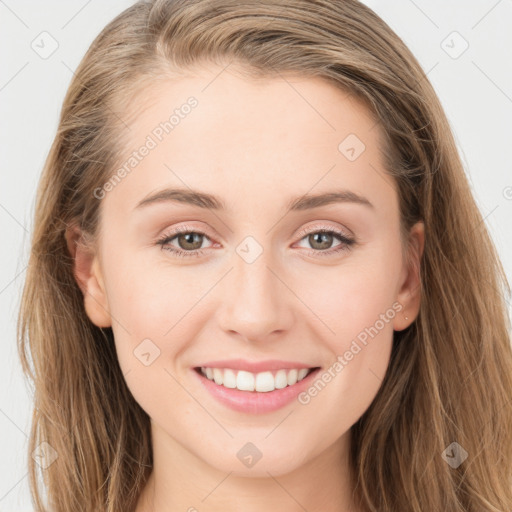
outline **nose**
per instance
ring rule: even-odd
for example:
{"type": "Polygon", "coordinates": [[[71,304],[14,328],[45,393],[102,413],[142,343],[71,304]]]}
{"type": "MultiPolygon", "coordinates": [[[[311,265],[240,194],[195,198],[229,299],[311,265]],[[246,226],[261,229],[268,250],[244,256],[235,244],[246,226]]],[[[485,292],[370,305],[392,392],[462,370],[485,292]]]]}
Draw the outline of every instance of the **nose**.
{"type": "Polygon", "coordinates": [[[279,332],[283,333],[291,328],[295,321],[294,311],[300,303],[291,290],[293,286],[286,282],[286,272],[266,255],[268,251],[264,251],[254,262],[248,262],[235,253],[233,258],[234,266],[222,283],[220,293],[220,305],[217,311],[217,316],[220,328],[225,332],[232,336],[236,334],[248,341],[262,341],[279,332]]]}

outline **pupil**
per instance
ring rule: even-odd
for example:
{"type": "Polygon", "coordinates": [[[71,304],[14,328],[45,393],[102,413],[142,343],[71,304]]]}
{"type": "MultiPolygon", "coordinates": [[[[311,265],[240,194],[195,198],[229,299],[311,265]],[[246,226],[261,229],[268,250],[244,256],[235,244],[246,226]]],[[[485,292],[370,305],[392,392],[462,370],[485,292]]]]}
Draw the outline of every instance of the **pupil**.
{"type": "Polygon", "coordinates": [[[192,249],[192,250],[200,248],[202,244],[201,235],[197,233],[186,233],[188,234],[181,235],[179,238],[180,243],[179,245],[183,248],[192,249]],[[184,238],[185,240],[185,248],[181,243],[181,239],[184,238]],[[186,245],[188,244],[192,244],[192,247],[186,245]],[[194,245],[194,240],[196,237],[195,243],[194,245]]]}
{"type": "Polygon", "coordinates": [[[319,241],[320,247],[316,247],[321,249],[325,249],[329,248],[332,242],[332,235],[328,233],[316,233],[311,235],[310,236],[310,242],[313,247],[316,242],[317,244],[317,240],[319,237],[319,241]]]}

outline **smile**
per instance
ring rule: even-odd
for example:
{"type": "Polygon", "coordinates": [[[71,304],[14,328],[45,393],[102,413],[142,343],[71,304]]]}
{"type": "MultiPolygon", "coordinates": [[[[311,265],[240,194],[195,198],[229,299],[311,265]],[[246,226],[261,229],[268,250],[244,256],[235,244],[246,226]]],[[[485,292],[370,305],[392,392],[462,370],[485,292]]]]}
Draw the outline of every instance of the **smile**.
{"type": "Polygon", "coordinates": [[[225,368],[195,367],[192,372],[199,378],[202,385],[210,395],[220,403],[239,412],[261,414],[277,410],[289,404],[295,400],[298,394],[308,387],[321,369],[321,367],[296,369],[284,369],[254,373],[243,370],[236,370],[225,368]]]}
{"type": "Polygon", "coordinates": [[[219,385],[229,388],[244,391],[269,392],[291,386],[304,379],[314,368],[288,369],[284,369],[254,373],[242,370],[202,367],[199,369],[205,377],[219,385]]]}

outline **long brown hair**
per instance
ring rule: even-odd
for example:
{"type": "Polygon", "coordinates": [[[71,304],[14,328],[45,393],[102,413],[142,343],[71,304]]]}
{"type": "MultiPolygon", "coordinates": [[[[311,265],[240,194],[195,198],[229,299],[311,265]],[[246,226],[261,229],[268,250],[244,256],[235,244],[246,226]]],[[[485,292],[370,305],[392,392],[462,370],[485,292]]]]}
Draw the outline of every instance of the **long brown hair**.
{"type": "Polygon", "coordinates": [[[96,38],[77,69],[65,97],[58,129],[39,183],[30,258],[18,321],[18,347],[24,371],[34,384],[34,410],[28,457],[31,491],[38,512],[46,510],[38,481],[40,468],[51,511],[132,511],[152,468],[150,421],[129,391],[117,361],[111,329],[95,327],[85,313],[82,293],[73,275],[73,261],[66,247],[65,230],[75,223],[93,238],[98,231],[99,201],[94,193],[118,165],[126,132],[122,122],[123,110],[145,85],[204,61],[241,64],[248,77],[276,77],[283,73],[320,77],[365,101],[385,135],[383,153],[387,170],[397,184],[403,233],[420,219],[425,222],[426,243],[421,262],[421,309],[412,326],[395,334],[389,369],[371,406],[352,428],[351,464],[359,500],[370,512],[413,511],[512,511],[512,363],[510,325],[503,294],[511,292],[501,262],[474,200],[443,109],[427,77],[405,44],[373,11],[356,0],[178,0],[137,2],[111,21],[96,38]],[[456,451],[469,454],[457,468],[446,461],[456,451]],[[44,448],[49,463],[41,465],[31,455],[44,448]]]}

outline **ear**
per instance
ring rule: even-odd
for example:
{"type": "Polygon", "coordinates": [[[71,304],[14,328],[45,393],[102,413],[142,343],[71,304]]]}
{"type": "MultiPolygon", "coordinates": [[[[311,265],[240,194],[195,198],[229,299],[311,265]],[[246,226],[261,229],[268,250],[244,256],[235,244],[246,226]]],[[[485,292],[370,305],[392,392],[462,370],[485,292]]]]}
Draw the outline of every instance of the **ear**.
{"type": "Polygon", "coordinates": [[[420,220],[410,229],[407,251],[407,256],[402,273],[400,289],[396,300],[403,305],[403,309],[394,317],[393,327],[395,331],[400,331],[408,327],[415,319],[419,313],[421,300],[420,273],[421,258],[423,253],[425,240],[424,223],[420,220]]]}
{"type": "Polygon", "coordinates": [[[112,325],[108,302],[104,284],[100,269],[99,260],[92,247],[86,243],[85,238],[80,229],[76,226],[71,226],[66,229],[65,236],[69,252],[73,260],[73,274],[84,296],[84,304],[86,312],[90,320],[98,327],[109,327],[112,325]]]}

